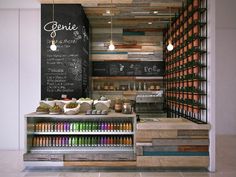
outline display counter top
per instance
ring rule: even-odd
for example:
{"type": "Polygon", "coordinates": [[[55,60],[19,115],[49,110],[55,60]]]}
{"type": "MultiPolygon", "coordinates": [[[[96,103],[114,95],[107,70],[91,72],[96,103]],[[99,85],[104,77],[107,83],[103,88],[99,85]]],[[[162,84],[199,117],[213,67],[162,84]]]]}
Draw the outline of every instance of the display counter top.
{"type": "Polygon", "coordinates": [[[141,119],[141,121],[137,123],[137,130],[157,130],[155,129],[162,130],[176,130],[180,129],[191,130],[209,130],[210,128],[210,124],[198,124],[183,118],[148,118],[144,119],[141,119]]]}
{"type": "Polygon", "coordinates": [[[58,114],[57,115],[53,114],[39,114],[35,112],[28,114],[25,115],[25,118],[30,117],[50,117],[54,118],[52,117],[59,118],[69,118],[67,117],[72,118],[95,118],[99,116],[101,118],[112,117],[116,118],[117,116],[117,118],[122,117],[135,117],[136,115],[135,113],[129,114],[118,113],[111,111],[113,112],[110,112],[106,115],[101,115],[103,114],[97,115],[99,114],[94,115],[96,114],[87,115],[83,113],[78,114],[74,115],[58,114]]]}

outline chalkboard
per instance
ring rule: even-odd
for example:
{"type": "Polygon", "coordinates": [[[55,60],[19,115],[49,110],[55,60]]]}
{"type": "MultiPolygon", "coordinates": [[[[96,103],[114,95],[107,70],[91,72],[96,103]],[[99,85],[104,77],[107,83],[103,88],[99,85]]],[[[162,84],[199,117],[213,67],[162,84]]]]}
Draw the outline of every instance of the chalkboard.
{"type": "Polygon", "coordinates": [[[54,7],[54,22],[52,19],[52,5],[46,4],[42,4],[41,7],[41,99],[49,98],[60,99],[62,94],[67,95],[68,98],[72,98],[87,97],[89,88],[89,22],[85,14],[81,5],[77,4],[56,4],[54,7]],[[56,34],[54,38],[56,42],[57,50],[55,51],[50,50],[51,41],[54,34],[56,34]]]}
{"type": "Polygon", "coordinates": [[[164,62],[162,61],[108,61],[104,62],[100,61],[94,61],[93,64],[92,71],[92,75],[95,76],[163,76],[164,74],[164,62]]]}

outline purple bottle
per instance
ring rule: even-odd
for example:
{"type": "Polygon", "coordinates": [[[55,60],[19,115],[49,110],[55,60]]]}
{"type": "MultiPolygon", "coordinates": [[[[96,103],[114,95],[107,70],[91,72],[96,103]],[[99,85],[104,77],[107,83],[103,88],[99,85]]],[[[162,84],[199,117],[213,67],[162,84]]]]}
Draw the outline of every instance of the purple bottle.
{"type": "Polygon", "coordinates": [[[106,122],[104,124],[104,131],[107,131],[108,130],[108,126],[106,122]]]}
{"type": "Polygon", "coordinates": [[[103,132],[105,129],[105,125],[102,121],[101,126],[101,131],[103,132]]]}
{"type": "Polygon", "coordinates": [[[107,146],[107,137],[104,137],[103,142],[104,146],[107,146]]]}
{"type": "Polygon", "coordinates": [[[65,123],[67,124],[66,131],[67,132],[71,131],[70,130],[70,123],[65,123]]]}
{"type": "Polygon", "coordinates": [[[101,137],[100,144],[102,146],[104,146],[104,142],[103,137],[101,137]]]}
{"type": "Polygon", "coordinates": [[[64,126],[63,131],[66,132],[67,130],[67,123],[65,121],[63,124],[64,126]]]}

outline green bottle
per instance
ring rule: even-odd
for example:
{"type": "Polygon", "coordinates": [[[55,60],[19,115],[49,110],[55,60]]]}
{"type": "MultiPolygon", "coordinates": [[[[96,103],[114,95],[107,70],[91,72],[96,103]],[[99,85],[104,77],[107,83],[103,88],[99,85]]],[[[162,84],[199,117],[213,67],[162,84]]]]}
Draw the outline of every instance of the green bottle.
{"type": "Polygon", "coordinates": [[[85,132],[89,131],[88,130],[88,122],[85,122],[85,132]]]}
{"type": "Polygon", "coordinates": [[[69,137],[69,147],[73,146],[72,145],[72,137],[69,137]]]}
{"type": "Polygon", "coordinates": [[[82,138],[80,136],[78,139],[78,146],[82,146],[82,138]]]}
{"type": "MultiPolygon", "coordinates": [[[[91,137],[87,137],[88,141],[87,139],[87,146],[89,146],[90,148],[91,144],[91,137]]],[[[90,124],[91,124],[91,123],[90,122],[90,124]]]]}
{"type": "Polygon", "coordinates": [[[87,148],[88,144],[88,138],[86,137],[84,137],[84,146],[86,146],[87,148]]]}
{"type": "Polygon", "coordinates": [[[82,127],[82,132],[85,132],[86,125],[84,121],[82,124],[83,124],[82,127]]]}
{"type": "Polygon", "coordinates": [[[85,141],[84,137],[81,137],[81,146],[84,146],[85,141]]]}
{"type": "Polygon", "coordinates": [[[79,132],[80,130],[79,131],[80,126],[79,128],[79,122],[74,123],[76,124],[76,131],[79,132]]]}
{"type": "Polygon", "coordinates": [[[88,122],[88,131],[91,132],[92,130],[92,122],[88,122]]]}
{"type": "Polygon", "coordinates": [[[74,148],[75,145],[75,137],[72,137],[72,143],[71,143],[74,148]]]}
{"type": "Polygon", "coordinates": [[[82,132],[83,132],[83,122],[80,122],[80,126],[79,131],[82,132]]]}
{"type": "Polygon", "coordinates": [[[94,140],[94,146],[98,146],[97,137],[95,135],[94,140]]]}
{"type": "Polygon", "coordinates": [[[76,123],[74,122],[72,123],[73,127],[73,132],[76,132],[77,130],[76,123]]]}

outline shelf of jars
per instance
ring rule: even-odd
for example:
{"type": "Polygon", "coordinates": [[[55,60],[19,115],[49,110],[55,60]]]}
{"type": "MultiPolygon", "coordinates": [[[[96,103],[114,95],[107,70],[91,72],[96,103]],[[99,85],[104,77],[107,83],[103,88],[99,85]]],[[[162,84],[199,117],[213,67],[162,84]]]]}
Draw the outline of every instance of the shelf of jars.
{"type": "Polygon", "coordinates": [[[113,100],[117,98],[118,97],[124,99],[126,99],[135,100],[137,95],[158,95],[163,92],[164,86],[163,81],[163,77],[93,77],[92,80],[92,96],[95,100],[101,96],[105,96],[110,99],[113,100]]]}
{"type": "Polygon", "coordinates": [[[207,123],[207,116],[206,112],[207,102],[207,19],[207,0],[188,0],[183,6],[181,11],[172,19],[171,28],[170,24],[164,34],[164,49],[166,49],[169,40],[172,41],[174,48],[172,51],[164,50],[163,54],[165,63],[165,76],[164,76],[166,100],[167,109],[169,117],[183,117],[198,123],[207,123]]]}

